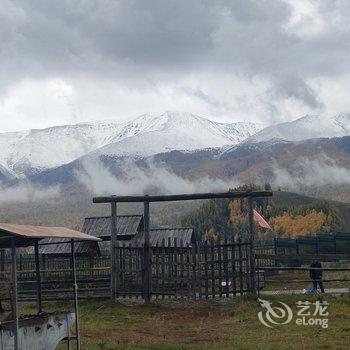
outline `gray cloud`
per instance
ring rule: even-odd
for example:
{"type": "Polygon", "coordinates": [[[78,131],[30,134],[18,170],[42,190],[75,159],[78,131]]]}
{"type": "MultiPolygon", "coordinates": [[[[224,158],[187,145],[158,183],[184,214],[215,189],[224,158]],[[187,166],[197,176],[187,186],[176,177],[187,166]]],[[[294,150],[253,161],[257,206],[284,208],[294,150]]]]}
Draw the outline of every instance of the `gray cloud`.
{"type": "MultiPolygon", "coordinates": [[[[256,0],[215,1],[205,0],[168,1],[158,0],[84,0],[70,1],[18,0],[10,1],[4,0],[0,9],[0,93],[5,104],[9,89],[24,80],[64,79],[77,92],[76,110],[83,110],[80,115],[71,117],[79,120],[86,114],[90,117],[102,112],[91,107],[79,108],[89,96],[85,95],[82,86],[94,86],[98,89],[104,89],[106,84],[114,84],[114,89],[106,92],[106,98],[111,110],[116,108],[112,102],[115,89],[136,92],[134,103],[140,100],[139,95],[157,90],[160,101],[165,93],[168,100],[160,105],[169,106],[179,100],[199,111],[222,115],[240,115],[244,117],[254,114],[256,118],[274,118],[278,115],[298,114],[325,109],[330,112],[337,111],[337,105],[329,95],[325,79],[329,79],[335,84],[346,86],[349,68],[350,36],[348,21],[350,10],[348,1],[300,2],[281,0],[260,1],[256,0]],[[242,85],[251,89],[251,96],[247,96],[242,85]],[[242,99],[249,101],[244,103],[233,103],[242,99]],[[241,110],[242,105],[248,106],[246,110],[241,110]],[[256,101],[257,106],[249,100],[256,101]]],[[[157,104],[153,102],[139,102],[143,109],[158,109],[157,104]]],[[[97,93],[95,105],[106,103],[97,93]]],[[[121,112],[134,113],[135,109],[125,107],[121,112]]],[[[18,108],[12,107],[8,114],[18,113],[18,108]]],[[[6,104],[16,105],[12,100],[6,104]]]]}

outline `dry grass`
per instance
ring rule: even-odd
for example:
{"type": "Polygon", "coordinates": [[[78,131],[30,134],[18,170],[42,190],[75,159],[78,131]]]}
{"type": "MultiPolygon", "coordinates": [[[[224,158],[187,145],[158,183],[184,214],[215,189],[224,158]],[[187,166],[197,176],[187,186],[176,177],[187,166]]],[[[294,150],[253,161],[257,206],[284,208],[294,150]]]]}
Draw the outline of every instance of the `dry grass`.
{"type": "MultiPolygon", "coordinates": [[[[350,296],[338,298],[324,297],[329,303],[329,328],[325,329],[315,326],[298,326],[294,323],[277,327],[273,329],[266,328],[258,320],[257,315],[261,308],[257,300],[253,298],[239,298],[227,301],[204,301],[194,302],[180,301],[157,302],[147,306],[137,303],[133,303],[128,305],[106,301],[84,301],[80,302],[81,322],[81,329],[83,349],[191,349],[346,349],[350,349],[350,296]]],[[[295,296],[293,297],[271,297],[272,300],[286,302],[296,310],[295,302],[299,300],[306,300],[315,301],[315,297],[305,296],[295,296]]],[[[46,304],[46,309],[63,307],[57,303],[46,304]]]]}

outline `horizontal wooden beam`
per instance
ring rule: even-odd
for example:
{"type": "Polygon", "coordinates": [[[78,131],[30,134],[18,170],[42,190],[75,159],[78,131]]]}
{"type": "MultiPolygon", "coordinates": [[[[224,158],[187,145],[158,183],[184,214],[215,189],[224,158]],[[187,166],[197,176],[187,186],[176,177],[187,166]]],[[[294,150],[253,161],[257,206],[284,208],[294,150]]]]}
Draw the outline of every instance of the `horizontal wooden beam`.
{"type": "Polygon", "coordinates": [[[116,195],[100,197],[93,197],[93,203],[134,202],[156,202],[179,201],[195,200],[214,199],[231,199],[236,198],[259,197],[270,197],[274,194],[270,191],[230,191],[232,192],[214,193],[206,193],[184,194],[175,195],[143,196],[116,196],[116,195]]]}

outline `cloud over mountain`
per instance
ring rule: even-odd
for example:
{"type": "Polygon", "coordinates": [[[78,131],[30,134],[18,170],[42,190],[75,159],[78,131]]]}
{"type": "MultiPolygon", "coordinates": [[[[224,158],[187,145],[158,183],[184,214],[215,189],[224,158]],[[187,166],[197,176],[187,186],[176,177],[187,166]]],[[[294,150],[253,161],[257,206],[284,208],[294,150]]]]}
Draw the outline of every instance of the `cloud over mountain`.
{"type": "Polygon", "coordinates": [[[65,1],[51,2],[40,1],[4,0],[0,10],[0,76],[0,97],[2,105],[2,130],[18,130],[18,124],[24,128],[50,126],[94,119],[123,118],[141,114],[144,110],[189,109],[198,114],[209,115],[217,120],[229,122],[233,119],[280,122],[290,120],[293,116],[321,112],[335,114],[350,110],[350,103],[346,94],[350,79],[349,71],[350,33],[348,22],[350,7],[347,0],[325,2],[281,0],[256,1],[252,0],[218,1],[106,0],[65,1]]]}

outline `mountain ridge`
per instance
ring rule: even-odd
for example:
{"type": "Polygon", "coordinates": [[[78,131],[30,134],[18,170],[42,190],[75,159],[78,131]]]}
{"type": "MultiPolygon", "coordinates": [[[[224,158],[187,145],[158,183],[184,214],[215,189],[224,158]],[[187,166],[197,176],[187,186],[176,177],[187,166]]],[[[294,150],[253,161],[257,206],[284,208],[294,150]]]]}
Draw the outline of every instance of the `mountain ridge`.
{"type": "Polygon", "coordinates": [[[231,144],[238,143],[263,127],[253,123],[220,123],[188,113],[167,111],[162,113],[150,113],[144,114],[129,122],[118,123],[114,121],[82,123],[71,125],[58,126],[42,129],[36,129],[0,134],[0,171],[8,177],[17,178],[22,178],[67,164],[85,155],[112,144],[116,145],[124,140],[129,140],[119,155],[149,155],[161,151],[177,149],[186,149],[193,150],[199,148],[222,146],[227,143],[231,144]],[[132,148],[130,138],[140,138],[148,133],[156,133],[154,141],[148,139],[149,147],[148,153],[142,152],[145,148],[144,142],[139,142],[139,149],[131,152],[127,150],[132,148]],[[164,145],[156,142],[158,137],[162,136],[164,145]]]}
{"type": "Polygon", "coordinates": [[[315,138],[330,137],[341,137],[350,135],[350,114],[340,114],[332,117],[326,117],[318,115],[306,115],[295,120],[288,122],[281,123],[269,126],[265,128],[253,135],[247,138],[244,142],[251,143],[271,140],[275,140],[298,141],[315,138]]]}

